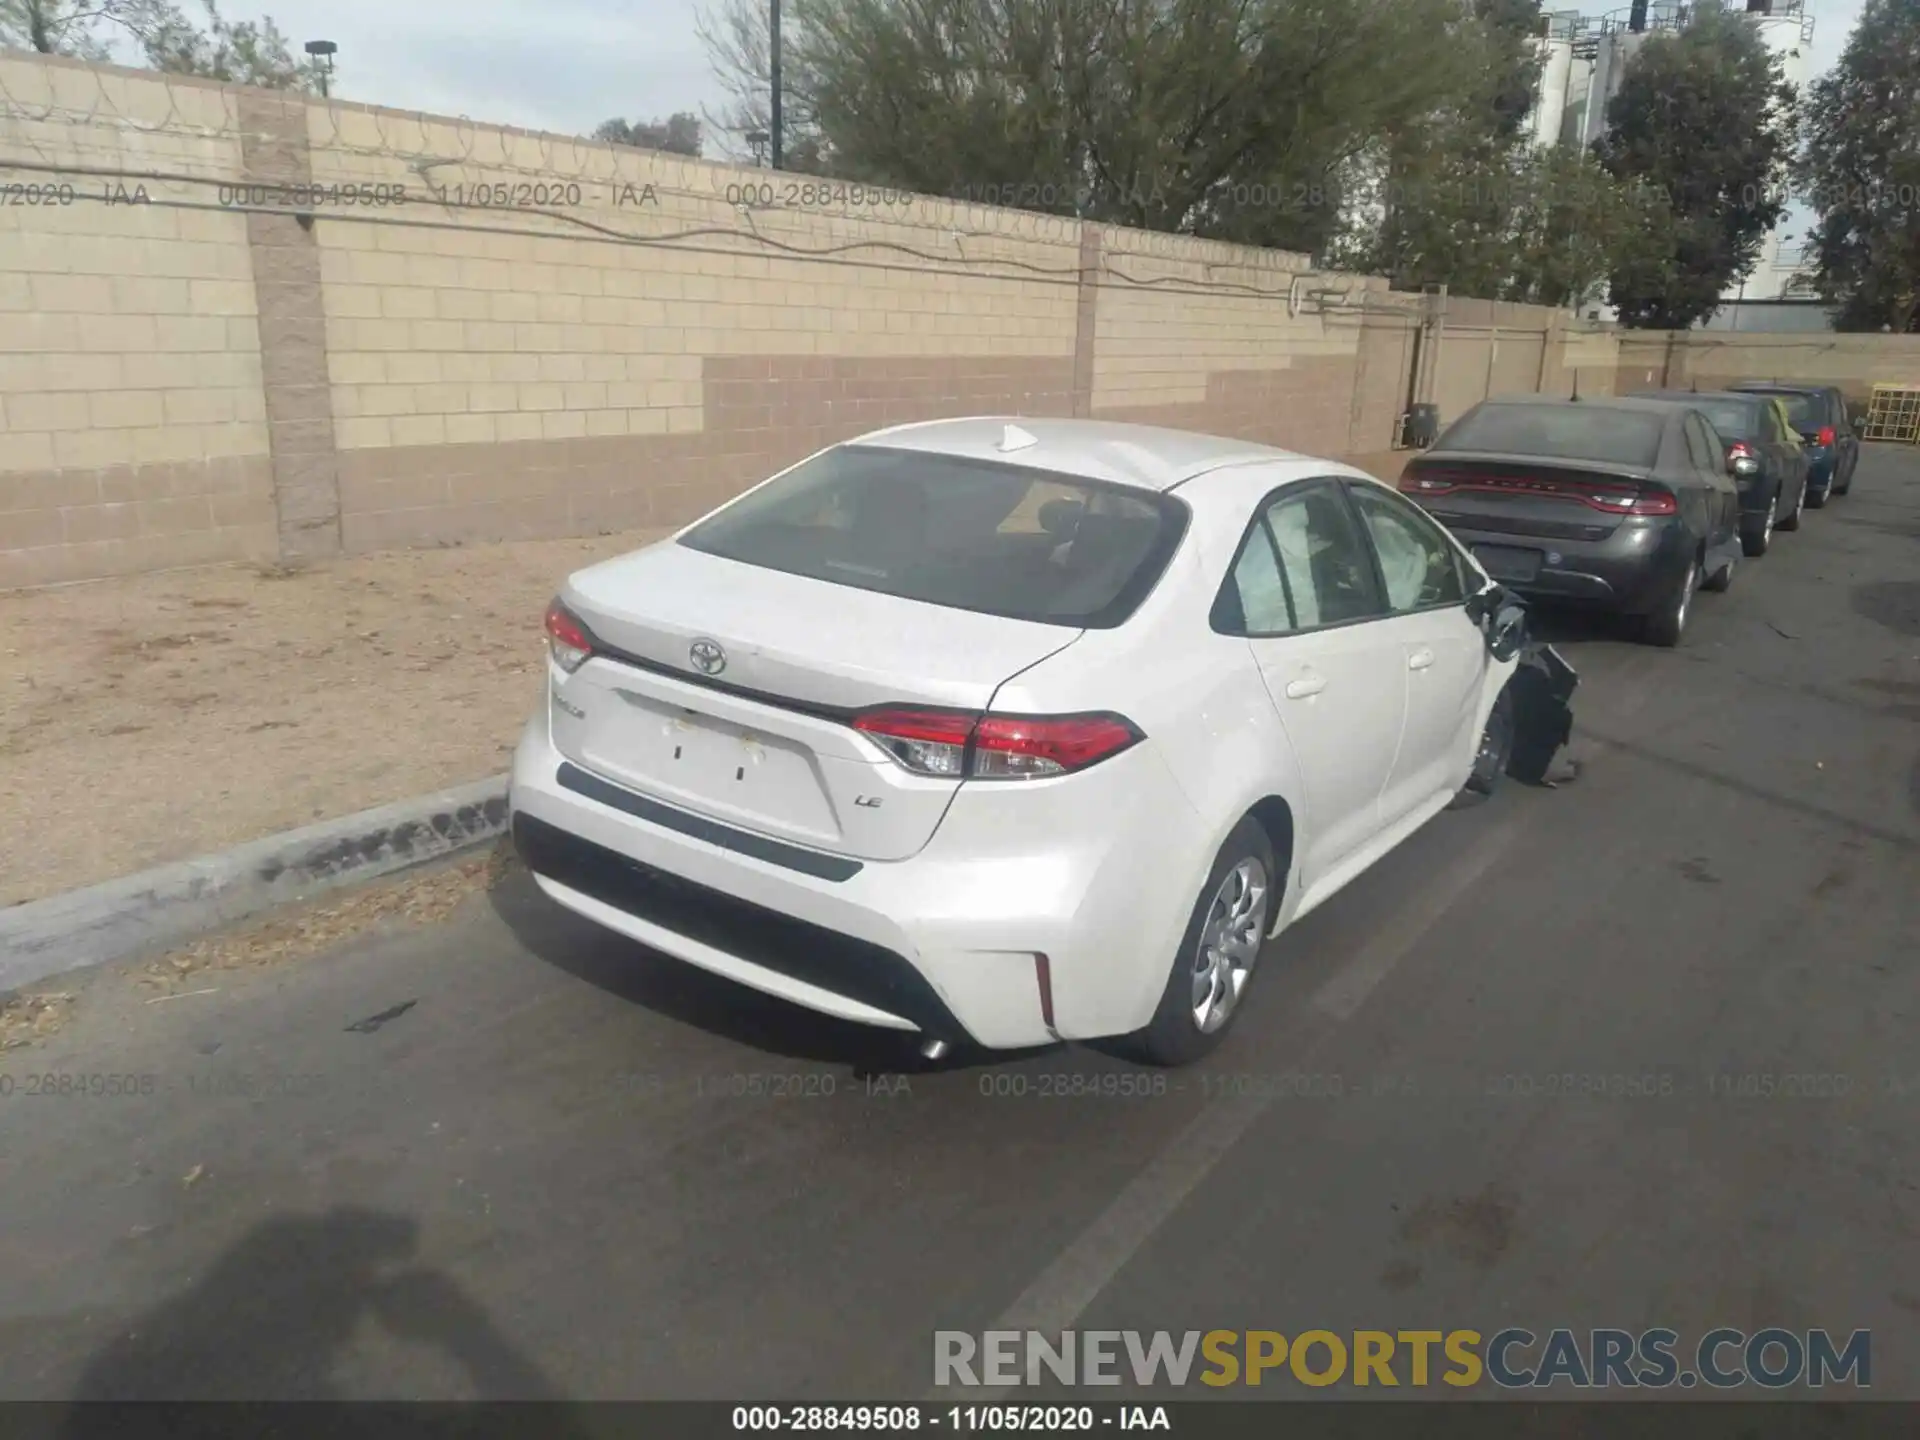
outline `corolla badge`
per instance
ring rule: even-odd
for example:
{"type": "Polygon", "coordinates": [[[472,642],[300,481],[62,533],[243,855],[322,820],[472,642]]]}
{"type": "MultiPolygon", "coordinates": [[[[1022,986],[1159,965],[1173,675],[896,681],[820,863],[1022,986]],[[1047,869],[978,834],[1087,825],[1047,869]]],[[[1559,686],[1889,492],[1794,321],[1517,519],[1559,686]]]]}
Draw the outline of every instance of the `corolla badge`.
{"type": "Polygon", "coordinates": [[[702,638],[693,642],[689,650],[689,659],[694,668],[704,675],[713,676],[719,675],[726,668],[727,658],[724,649],[714,640],[702,638]]]}

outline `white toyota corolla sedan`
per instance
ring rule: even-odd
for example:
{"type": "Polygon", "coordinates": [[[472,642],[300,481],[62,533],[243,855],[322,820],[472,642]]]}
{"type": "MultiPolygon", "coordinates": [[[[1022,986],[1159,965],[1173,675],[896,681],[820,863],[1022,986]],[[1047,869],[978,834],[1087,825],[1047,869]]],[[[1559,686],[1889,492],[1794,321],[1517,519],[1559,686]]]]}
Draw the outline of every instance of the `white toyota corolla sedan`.
{"type": "Polygon", "coordinates": [[[1511,657],[1486,639],[1490,583],[1474,561],[1412,502],[1353,467],[1225,438],[1097,421],[967,417],[890,428],[813,454],[668,539],[572,575],[547,613],[547,695],[516,749],[511,782],[512,836],[541,889],[566,908],[670,955],[819,1012],[917,1034],[930,1057],[959,1041],[1000,1049],[1123,1035],[1152,1063],[1188,1063],[1212,1048],[1233,1020],[1264,941],[1327,899],[1466,790],[1491,789],[1512,739],[1511,657]]]}

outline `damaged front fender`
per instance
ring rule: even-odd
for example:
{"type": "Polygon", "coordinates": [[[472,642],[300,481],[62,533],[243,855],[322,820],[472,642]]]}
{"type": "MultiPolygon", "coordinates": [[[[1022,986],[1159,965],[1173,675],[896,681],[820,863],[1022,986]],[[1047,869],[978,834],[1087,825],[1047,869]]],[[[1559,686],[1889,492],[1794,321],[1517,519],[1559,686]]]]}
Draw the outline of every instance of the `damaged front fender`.
{"type": "Polygon", "coordinates": [[[1496,584],[1491,584],[1469,601],[1469,612],[1481,627],[1490,654],[1497,662],[1515,661],[1515,668],[1505,687],[1511,703],[1513,729],[1506,774],[1522,784],[1545,785],[1556,755],[1571,739],[1573,724],[1571,699],[1580,681],[1574,669],[1552,645],[1532,637],[1526,609],[1519,599],[1496,584]]]}

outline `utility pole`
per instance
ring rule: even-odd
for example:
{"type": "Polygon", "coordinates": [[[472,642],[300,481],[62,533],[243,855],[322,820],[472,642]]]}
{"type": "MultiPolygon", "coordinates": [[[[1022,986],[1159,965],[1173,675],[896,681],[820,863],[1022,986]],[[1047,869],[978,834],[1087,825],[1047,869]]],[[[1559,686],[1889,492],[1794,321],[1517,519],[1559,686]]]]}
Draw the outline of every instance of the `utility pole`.
{"type": "Polygon", "coordinates": [[[783,138],[780,0],[770,0],[770,84],[771,88],[770,139],[771,168],[778,170],[783,169],[783,138]]]}

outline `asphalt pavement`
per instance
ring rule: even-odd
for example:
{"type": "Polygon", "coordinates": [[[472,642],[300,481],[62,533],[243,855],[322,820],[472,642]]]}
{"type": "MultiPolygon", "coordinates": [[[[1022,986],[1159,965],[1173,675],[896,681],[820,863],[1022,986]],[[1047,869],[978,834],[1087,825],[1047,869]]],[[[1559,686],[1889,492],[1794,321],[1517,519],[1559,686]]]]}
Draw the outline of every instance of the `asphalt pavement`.
{"type": "Polygon", "coordinates": [[[1646,649],[1609,624],[1546,617],[1577,669],[1577,780],[1553,790],[1507,786],[1486,805],[1445,815],[1270,948],[1235,1036],[1199,1071],[1151,1073],[1090,1047],[922,1066],[897,1039],[820,1020],[645,951],[558,911],[520,878],[430,928],[383,932],[162,1005],[114,969],[79,978],[75,1018],[47,1042],[0,1057],[0,1398],[918,1398],[932,1385],[934,1331],[1578,1327],[1871,1329],[1876,1397],[1920,1396],[1920,453],[1870,447],[1853,488],[1698,605],[1680,650],[1646,649]],[[73,1094],[31,1077],[83,1077],[73,1094]],[[106,1095],[90,1076],[136,1077],[106,1095]]]}

